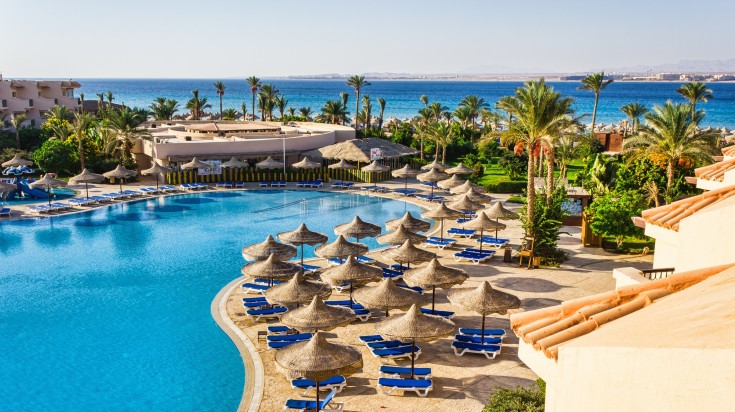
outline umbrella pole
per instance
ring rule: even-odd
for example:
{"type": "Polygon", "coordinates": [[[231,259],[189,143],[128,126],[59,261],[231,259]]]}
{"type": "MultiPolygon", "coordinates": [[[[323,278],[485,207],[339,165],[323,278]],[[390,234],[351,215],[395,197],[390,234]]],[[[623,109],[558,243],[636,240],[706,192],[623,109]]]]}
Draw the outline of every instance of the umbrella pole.
{"type": "Polygon", "coordinates": [[[435,286],[432,286],[432,313],[434,316],[435,312],[435,286]]]}
{"type": "Polygon", "coordinates": [[[350,284],[350,290],[349,297],[350,301],[349,305],[352,310],[353,307],[352,295],[353,291],[353,285],[351,281],[350,284]]]}
{"type": "Polygon", "coordinates": [[[444,240],[443,236],[444,220],[442,217],[440,224],[440,240],[442,241],[444,240]]]}
{"type": "Polygon", "coordinates": [[[86,195],[87,199],[89,196],[88,187],[88,183],[85,183],[86,195]]]}
{"type": "Polygon", "coordinates": [[[481,338],[481,344],[484,344],[485,326],[485,314],[483,313],[482,321],[481,338]]]}
{"type": "Polygon", "coordinates": [[[407,185],[408,177],[406,177],[405,180],[404,186],[404,190],[408,189],[407,188],[407,185]]]}
{"type": "Polygon", "coordinates": [[[481,227],[480,242],[480,251],[484,250],[483,249],[483,230],[481,227]]]}
{"type": "Polygon", "coordinates": [[[412,339],[412,343],[411,348],[412,346],[411,357],[411,379],[414,379],[415,361],[415,339],[416,338],[412,339]]]}
{"type": "Polygon", "coordinates": [[[301,266],[303,271],[304,265],[303,267],[304,263],[303,246],[304,246],[302,242],[301,247],[301,266]]]}
{"type": "Polygon", "coordinates": [[[50,186],[47,186],[47,191],[48,203],[50,206],[51,202],[51,197],[50,186]]]}
{"type": "Polygon", "coordinates": [[[317,379],[316,381],[316,411],[318,412],[320,411],[319,398],[319,389],[320,383],[317,379]]]}
{"type": "Polygon", "coordinates": [[[158,193],[159,189],[159,174],[156,174],[156,190],[158,193]]]}

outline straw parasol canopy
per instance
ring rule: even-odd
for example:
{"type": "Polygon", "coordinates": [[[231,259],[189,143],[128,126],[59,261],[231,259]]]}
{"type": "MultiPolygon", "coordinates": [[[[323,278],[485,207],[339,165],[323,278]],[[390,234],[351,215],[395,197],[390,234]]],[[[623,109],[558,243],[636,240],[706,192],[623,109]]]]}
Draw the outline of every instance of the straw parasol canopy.
{"type": "Polygon", "coordinates": [[[405,226],[399,225],[395,231],[379,236],[376,238],[378,242],[382,244],[395,245],[400,245],[407,241],[415,244],[420,243],[426,240],[426,236],[421,235],[414,232],[409,231],[405,226]]]}
{"type": "Polygon", "coordinates": [[[0,181],[0,192],[9,192],[17,190],[17,185],[0,181]]]}
{"type": "Polygon", "coordinates": [[[465,222],[462,226],[467,229],[480,230],[480,250],[482,250],[484,237],[483,232],[487,230],[495,230],[497,240],[497,231],[506,229],[506,225],[498,222],[494,221],[487,216],[485,212],[480,212],[476,218],[467,222],[465,222]]]}
{"type": "Polygon", "coordinates": [[[485,206],[480,203],[472,201],[467,194],[463,195],[463,196],[447,205],[450,208],[455,210],[467,212],[468,211],[476,211],[481,209],[485,206]]]}
{"type": "Polygon", "coordinates": [[[347,162],[346,160],[342,159],[339,162],[328,166],[329,169],[340,169],[344,170],[351,169],[356,169],[356,166],[347,162]]]}
{"type": "Polygon", "coordinates": [[[148,169],[141,171],[141,175],[156,175],[156,188],[159,189],[159,175],[165,173],[170,172],[171,168],[164,166],[162,166],[154,162],[152,167],[148,169]]]}
{"type": "Polygon", "coordinates": [[[422,213],[422,217],[428,218],[439,219],[440,221],[440,239],[443,239],[443,228],[445,219],[455,219],[463,216],[464,213],[447,207],[443,202],[436,208],[422,213]]]}
{"type": "Polygon", "coordinates": [[[422,173],[417,175],[418,180],[425,182],[436,182],[448,179],[449,175],[440,171],[440,170],[436,168],[431,168],[428,172],[422,173]]]}
{"type": "Polygon", "coordinates": [[[249,166],[247,162],[242,161],[233,156],[230,160],[221,164],[220,165],[221,168],[245,168],[249,166]]]}
{"type": "Polygon", "coordinates": [[[136,171],[127,169],[123,165],[119,165],[113,170],[102,174],[104,177],[110,179],[126,179],[134,176],[138,173],[136,171]]]}
{"type": "Polygon", "coordinates": [[[351,238],[360,239],[368,237],[374,237],[381,233],[381,227],[377,225],[363,221],[359,216],[355,216],[351,222],[339,225],[334,228],[334,234],[341,235],[347,238],[351,238]]]}
{"type": "Polygon", "coordinates": [[[431,225],[429,222],[413,217],[411,213],[407,211],[401,218],[392,220],[386,222],[386,228],[393,230],[395,230],[398,226],[403,225],[407,229],[413,232],[423,232],[428,231],[431,225]]]}
{"type": "Polygon", "coordinates": [[[363,244],[350,242],[345,239],[343,235],[339,235],[339,237],[333,242],[319,246],[315,250],[316,255],[323,258],[334,258],[343,259],[351,255],[354,256],[360,256],[368,251],[368,247],[363,244]]]}
{"type": "Polygon", "coordinates": [[[411,168],[407,163],[403,168],[396,170],[392,171],[392,176],[396,178],[404,178],[405,180],[404,185],[404,189],[407,189],[407,182],[409,178],[416,177],[420,172],[411,168]]]}
{"type": "Polygon", "coordinates": [[[72,177],[69,180],[70,183],[75,184],[84,183],[86,191],[86,196],[89,197],[88,186],[89,183],[95,183],[100,182],[105,179],[103,175],[97,174],[91,172],[85,168],[80,174],[72,177]]]}
{"type": "Polygon", "coordinates": [[[379,163],[378,160],[373,160],[370,164],[361,168],[361,171],[371,173],[375,173],[384,172],[389,170],[391,169],[387,166],[379,163]]]}
{"type": "Polygon", "coordinates": [[[489,314],[496,313],[503,315],[510,309],[516,309],[520,307],[521,303],[520,299],[513,295],[493,289],[486,280],[477,287],[470,289],[461,289],[453,290],[448,293],[448,298],[451,303],[476,312],[482,315],[481,340],[484,344],[485,317],[489,314]]]}
{"type": "Polygon", "coordinates": [[[490,218],[507,220],[518,219],[518,214],[512,211],[505,208],[499,200],[483,212],[490,218]]]}
{"type": "Polygon", "coordinates": [[[419,169],[424,170],[437,169],[439,172],[443,171],[448,167],[438,161],[438,158],[435,158],[433,162],[429,164],[423,166],[419,169]]]}
{"type": "Polygon", "coordinates": [[[322,164],[311,160],[307,157],[305,157],[300,161],[291,165],[292,168],[301,169],[314,169],[322,166],[322,164]]]}
{"type": "Polygon", "coordinates": [[[346,283],[350,283],[350,306],[352,306],[352,300],[353,286],[359,285],[363,285],[370,282],[382,280],[383,276],[382,269],[377,267],[357,262],[354,256],[349,256],[344,264],[326,269],[321,275],[321,278],[332,286],[342,286],[346,283]]]}
{"type": "Polygon", "coordinates": [[[191,161],[182,165],[181,164],[181,169],[187,170],[192,169],[211,169],[212,165],[208,163],[201,161],[196,157],[194,157],[191,161]]]}
{"type": "Polygon", "coordinates": [[[245,276],[252,278],[260,277],[270,279],[268,280],[281,279],[288,279],[294,276],[296,273],[301,271],[301,267],[289,262],[278,260],[275,255],[270,255],[267,259],[257,261],[244,265],[241,270],[241,273],[245,276]]]}
{"type": "Polygon", "coordinates": [[[49,205],[51,203],[51,199],[50,190],[52,188],[60,187],[64,187],[69,184],[65,181],[53,178],[47,173],[43,178],[38,180],[28,185],[32,188],[41,188],[47,191],[48,195],[49,205]]]}
{"type": "Polygon", "coordinates": [[[471,174],[476,172],[476,170],[467,167],[462,163],[464,162],[460,162],[458,165],[452,168],[445,169],[444,172],[449,174],[458,175],[462,175],[471,174]]]}
{"type": "Polygon", "coordinates": [[[436,257],[435,253],[421,249],[412,244],[410,240],[406,240],[400,247],[387,249],[381,252],[382,256],[389,258],[399,263],[406,263],[410,266],[411,263],[419,263],[431,260],[431,259],[436,257]]]}
{"type": "Polygon", "coordinates": [[[467,181],[456,174],[454,174],[451,178],[440,181],[437,183],[439,187],[443,189],[448,190],[461,185],[465,183],[467,181]]]}
{"type": "Polygon", "coordinates": [[[330,330],[340,326],[345,326],[355,320],[355,314],[350,308],[326,305],[319,295],[313,297],[309,305],[286,312],[281,318],[281,323],[302,332],[315,332],[321,330],[330,330]]]}
{"type": "Polygon", "coordinates": [[[419,304],[423,301],[423,297],[418,293],[409,289],[398,287],[393,279],[385,278],[376,286],[368,286],[358,289],[353,294],[355,301],[366,307],[378,310],[385,311],[387,317],[390,309],[406,308],[417,303],[419,304]]]}
{"type": "Polygon", "coordinates": [[[15,154],[13,158],[1,164],[2,167],[24,167],[33,165],[32,161],[21,158],[19,154],[15,154]]]}
{"type": "Polygon", "coordinates": [[[304,275],[299,271],[287,282],[271,287],[263,293],[268,302],[277,302],[283,305],[304,304],[312,301],[315,296],[319,296],[326,299],[331,293],[331,288],[326,283],[309,281],[304,279],[304,275]]]}
{"type": "Polygon", "coordinates": [[[275,259],[282,260],[287,260],[296,256],[296,247],[277,242],[271,235],[268,235],[265,241],[244,247],[242,250],[243,257],[247,260],[262,260],[267,259],[271,255],[275,255],[275,259]]]}
{"type": "Polygon", "coordinates": [[[474,187],[470,187],[470,189],[463,194],[474,202],[481,203],[489,203],[493,200],[491,196],[479,191],[474,187]]]}
{"type": "Polygon", "coordinates": [[[409,270],[404,273],[403,280],[410,286],[417,286],[423,289],[432,288],[432,314],[434,313],[435,305],[435,290],[437,287],[447,289],[455,285],[461,284],[470,277],[464,270],[443,266],[438,259],[434,258],[426,266],[409,270]]]}
{"type": "Polygon", "coordinates": [[[256,168],[261,169],[277,169],[283,167],[283,163],[275,160],[270,156],[268,156],[266,160],[256,163],[256,168]]]}
{"type": "Polygon", "coordinates": [[[303,222],[297,229],[289,232],[284,232],[277,234],[277,238],[283,242],[289,243],[301,247],[301,264],[303,267],[303,245],[315,245],[324,243],[328,240],[328,236],[322,233],[309,230],[303,222]]]}
{"type": "Polygon", "coordinates": [[[481,187],[472,183],[471,181],[467,180],[463,184],[450,189],[450,193],[455,194],[462,194],[467,192],[470,188],[474,188],[477,192],[483,193],[486,191],[481,187]]]}

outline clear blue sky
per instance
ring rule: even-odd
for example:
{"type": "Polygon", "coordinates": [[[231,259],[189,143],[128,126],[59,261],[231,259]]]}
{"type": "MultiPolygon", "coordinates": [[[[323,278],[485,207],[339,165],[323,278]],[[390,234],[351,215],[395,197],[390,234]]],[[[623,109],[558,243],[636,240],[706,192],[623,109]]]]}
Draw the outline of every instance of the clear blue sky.
{"type": "Polygon", "coordinates": [[[252,1],[248,0],[176,1],[142,0],[113,1],[85,0],[5,1],[0,11],[4,41],[0,54],[0,71],[7,77],[159,77],[204,78],[331,73],[398,72],[421,73],[453,73],[479,67],[481,71],[524,71],[571,72],[676,62],[687,59],[708,60],[735,58],[735,45],[732,22],[735,15],[735,0],[669,1],[651,0],[587,1],[576,0],[540,1],[432,1],[252,1]]]}

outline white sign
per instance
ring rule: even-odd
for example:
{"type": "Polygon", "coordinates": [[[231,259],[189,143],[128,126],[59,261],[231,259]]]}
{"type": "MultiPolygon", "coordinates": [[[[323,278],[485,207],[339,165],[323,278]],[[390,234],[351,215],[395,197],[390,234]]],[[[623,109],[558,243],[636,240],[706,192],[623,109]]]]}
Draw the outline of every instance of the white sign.
{"type": "Polygon", "coordinates": [[[370,159],[373,160],[377,160],[382,159],[382,152],[381,148],[371,148],[370,151],[370,159]]]}

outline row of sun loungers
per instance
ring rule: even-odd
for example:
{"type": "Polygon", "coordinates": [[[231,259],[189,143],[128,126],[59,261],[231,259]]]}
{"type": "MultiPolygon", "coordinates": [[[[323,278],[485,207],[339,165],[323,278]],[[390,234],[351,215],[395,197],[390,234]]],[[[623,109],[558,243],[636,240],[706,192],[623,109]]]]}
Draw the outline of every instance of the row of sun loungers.
{"type": "Polygon", "coordinates": [[[336,181],[331,183],[331,188],[342,189],[350,189],[354,187],[356,183],[352,182],[336,181]]]}
{"type": "Polygon", "coordinates": [[[294,411],[302,411],[300,412],[317,410],[332,411],[343,411],[344,407],[343,403],[333,402],[333,399],[338,390],[334,389],[317,405],[317,401],[291,399],[287,400],[284,406],[284,409],[294,411]]]}
{"type": "Polygon", "coordinates": [[[457,241],[453,239],[442,239],[438,237],[430,237],[425,240],[425,247],[436,247],[440,249],[443,249],[449,246],[453,246],[457,241]]]}
{"type": "MultiPolygon", "coordinates": [[[[358,263],[369,264],[375,263],[375,259],[367,257],[368,256],[360,256],[356,258],[356,259],[358,263]]],[[[331,258],[328,261],[331,266],[338,266],[345,263],[347,259],[331,258]]]]}
{"type": "Polygon", "coordinates": [[[466,248],[462,251],[454,254],[455,260],[459,262],[464,261],[469,261],[474,264],[478,264],[487,260],[491,259],[494,255],[496,251],[473,249],[475,248],[466,248]]]}
{"type": "Polygon", "coordinates": [[[201,183],[185,183],[180,185],[181,189],[186,190],[194,191],[201,190],[205,190],[210,188],[207,184],[201,183]]]}
{"type": "Polygon", "coordinates": [[[226,181],[222,182],[217,182],[215,186],[217,187],[228,188],[245,188],[245,182],[241,181],[235,182],[229,181],[226,181]]]}
{"type": "Polygon", "coordinates": [[[297,182],[296,187],[311,188],[319,188],[323,187],[323,181],[322,179],[318,179],[314,181],[301,181],[297,182]]]}
{"type": "Polygon", "coordinates": [[[418,191],[414,189],[396,189],[392,192],[405,196],[415,196],[418,191]]]}
{"type": "Polygon", "coordinates": [[[259,187],[287,187],[287,182],[285,181],[271,181],[273,182],[266,181],[262,181],[259,183],[259,187]]]}

